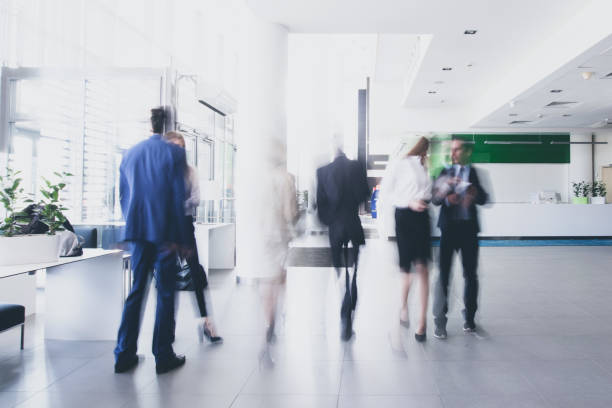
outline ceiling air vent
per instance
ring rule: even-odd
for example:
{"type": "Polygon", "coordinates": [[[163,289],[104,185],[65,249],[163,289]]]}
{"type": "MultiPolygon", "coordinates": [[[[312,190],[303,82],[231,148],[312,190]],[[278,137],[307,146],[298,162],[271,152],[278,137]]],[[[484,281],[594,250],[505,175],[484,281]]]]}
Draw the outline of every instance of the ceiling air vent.
{"type": "Polygon", "coordinates": [[[546,105],[546,107],[557,108],[562,108],[569,107],[573,105],[578,103],[579,102],[571,101],[553,101],[546,105]]]}
{"type": "Polygon", "coordinates": [[[531,123],[533,121],[527,120],[517,120],[509,122],[510,125],[514,125],[521,124],[531,123]]]}
{"type": "Polygon", "coordinates": [[[596,122],[588,126],[591,128],[605,129],[609,129],[612,128],[612,121],[608,119],[604,119],[604,120],[596,122]]]}

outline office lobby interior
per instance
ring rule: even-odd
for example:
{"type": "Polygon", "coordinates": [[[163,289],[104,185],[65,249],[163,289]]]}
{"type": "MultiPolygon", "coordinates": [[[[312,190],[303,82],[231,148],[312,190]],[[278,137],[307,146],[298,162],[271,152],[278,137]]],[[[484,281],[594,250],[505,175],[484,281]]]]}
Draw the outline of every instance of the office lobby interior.
{"type": "MultiPolygon", "coordinates": [[[[612,3],[605,0],[434,1],[396,0],[0,0],[0,293],[0,407],[374,407],[468,407],[612,407],[612,274],[612,195],[612,121],[612,3]],[[192,215],[197,252],[209,283],[205,293],[208,312],[221,342],[203,338],[195,292],[177,286],[173,351],[186,357],[185,365],[161,374],[153,352],[158,282],[151,278],[142,312],[136,366],[116,374],[114,349],[126,299],[134,287],[134,256],[124,239],[126,222],[122,209],[122,160],[130,149],[151,136],[151,108],[167,107],[166,129],[182,134],[186,160],[199,182],[200,198],[192,215]],[[463,255],[454,254],[448,295],[447,334],[440,338],[434,318],[444,232],[437,223],[446,202],[426,201],[432,237],[425,341],[417,341],[421,295],[415,282],[403,314],[399,292],[406,274],[401,271],[395,218],[379,189],[390,170],[423,136],[430,142],[423,163],[435,190],[440,173],[456,165],[450,149],[460,140],[488,198],[476,208],[479,221],[477,262],[478,288],[475,330],[466,330],[463,255]],[[356,211],[366,237],[358,258],[358,273],[350,268],[359,292],[349,336],[341,312],[346,269],[333,267],[329,228],[320,215],[320,170],[340,153],[363,166],[369,194],[356,211]],[[55,203],[74,229],[77,248],[57,247],[65,236],[60,223],[41,219],[55,234],[26,232],[10,217],[33,202],[47,209],[55,203]],[[271,252],[265,242],[281,234],[274,223],[283,205],[272,173],[280,168],[289,177],[294,211],[286,251],[271,252]],[[272,284],[265,272],[279,255],[287,277],[272,284]],[[278,289],[273,325],[266,319],[271,287],[278,289]]],[[[178,255],[176,268],[186,270],[186,261],[178,255]]]]}

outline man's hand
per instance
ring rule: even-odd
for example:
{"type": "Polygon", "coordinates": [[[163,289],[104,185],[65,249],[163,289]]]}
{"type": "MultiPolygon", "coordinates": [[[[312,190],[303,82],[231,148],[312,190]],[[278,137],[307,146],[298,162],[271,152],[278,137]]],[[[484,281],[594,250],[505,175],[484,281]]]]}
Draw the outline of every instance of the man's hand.
{"type": "Polygon", "coordinates": [[[173,252],[174,252],[180,256],[181,258],[188,259],[194,254],[195,248],[191,246],[181,245],[180,245],[176,243],[166,243],[165,246],[166,250],[173,252]]]}
{"type": "Polygon", "coordinates": [[[179,246],[179,253],[182,258],[187,259],[191,258],[193,256],[194,252],[195,251],[193,247],[189,246],[179,246]]]}
{"type": "Polygon", "coordinates": [[[454,205],[456,205],[460,203],[460,196],[456,193],[451,193],[453,194],[449,194],[446,198],[449,204],[454,205]]]}
{"type": "Polygon", "coordinates": [[[467,208],[468,207],[473,204],[476,198],[477,194],[477,189],[472,185],[470,186],[469,186],[465,193],[462,203],[463,206],[467,208]]]}
{"type": "Polygon", "coordinates": [[[411,202],[408,206],[410,209],[416,212],[423,212],[428,206],[426,202],[422,200],[416,200],[411,202]]]}

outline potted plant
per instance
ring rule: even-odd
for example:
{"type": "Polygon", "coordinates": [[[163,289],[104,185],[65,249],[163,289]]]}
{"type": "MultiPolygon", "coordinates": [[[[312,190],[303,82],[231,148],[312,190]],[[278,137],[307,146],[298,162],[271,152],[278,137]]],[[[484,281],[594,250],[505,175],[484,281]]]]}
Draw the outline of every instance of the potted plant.
{"type": "Polygon", "coordinates": [[[40,191],[43,199],[36,204],[31,198],[25,198],[21,184],[22,180],[19,176],[20,172],[7,169],[5,176],[0,176],[0,198],[5,210],[5,216],[0,225],[0,265],[33,264],[57,261],[58,257],[59,238],[55,233],[63,229],[62,225],[65,220],[63,212],[67,209],[60,204],[59,194],[65,187],[64,177],[71,176],[67,173],[55,173],[61,179],[56,185],[45,179],[45,186],[40,191]],[[32,222],[39,222],[45,224],[48,228],[47,233],[30,233],[32,222]],[[24,206],[30,204],[27,212],[16,209],[24,206]]]}
{"type": "Polygon", "coordinates": [[[591,189],[592,195],[591,200],[591,204],[605,204],[607,190],[606,192],[606,184],[602,181],[594,181],[591,189]]]}
{"type": "Polygon", "coordinates": [[[574,196],[572,199],[572,204],[588,204],[588,197],[590,188],[589,184],[583,181],[577,183],[573,182],[571,183],[573,191],[574,196]]]}

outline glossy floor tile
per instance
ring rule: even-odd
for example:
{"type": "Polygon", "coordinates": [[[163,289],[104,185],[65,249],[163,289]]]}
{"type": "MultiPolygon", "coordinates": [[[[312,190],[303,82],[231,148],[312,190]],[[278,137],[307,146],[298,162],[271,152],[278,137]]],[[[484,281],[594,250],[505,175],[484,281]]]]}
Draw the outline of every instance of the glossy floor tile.
{"type": "MultiPolygon", "coordinates": [[[[225,340],[222,345],[199,344],[196,334],[196,316],[192,292],[179,293],[175,350],[186,355],[187,365],[173,372],[156,376],[154,359],[150,352],[155,303],[154,290],[149,294],[139,341],[140,364],[130,372],[119,375],[113,373],[113,341],[44,341],[44,290],[40,291],[41,312],[26,319],[26,350],[19,351],[19,330],[0,333],[0,407],[192,407],[376,407],[503,407],[507,408],[558,407],[611,407],[612,399],[612,349],[608,341],[612,333],[612,303],[610,299],[612,252],[606,247],[481,247],[479,270],[480,289],[477,333],[463,334],[461,317],[463,280],[456,258],[449,299],[448,339],[434,339],[430,297],[426,343],[420,344],[414,340],[418,296],[413,292],[409,299],[411,329],[398,326],[399,274],[394,243],[369,239],[360,256],[358,306],[355,317],[353,339],[344,343],[340,338],[338,294],[343,286],[334,269],[315,259],[309,264],[306,251],[300,251],[299,266],[289,268],[286,290],[282,296],[276,325],[276,343],[264,348],[264,324],[260,287],[236,282],[235,271],[219,270],[210,272],[211,304],[218,330],[225,340]]],[[[326,237],[314,236],[294,243],[297,248],[324,247],[326,237]]],[[[431,297],[437,273],[435,248],[431,270],[431,297]]]]}

